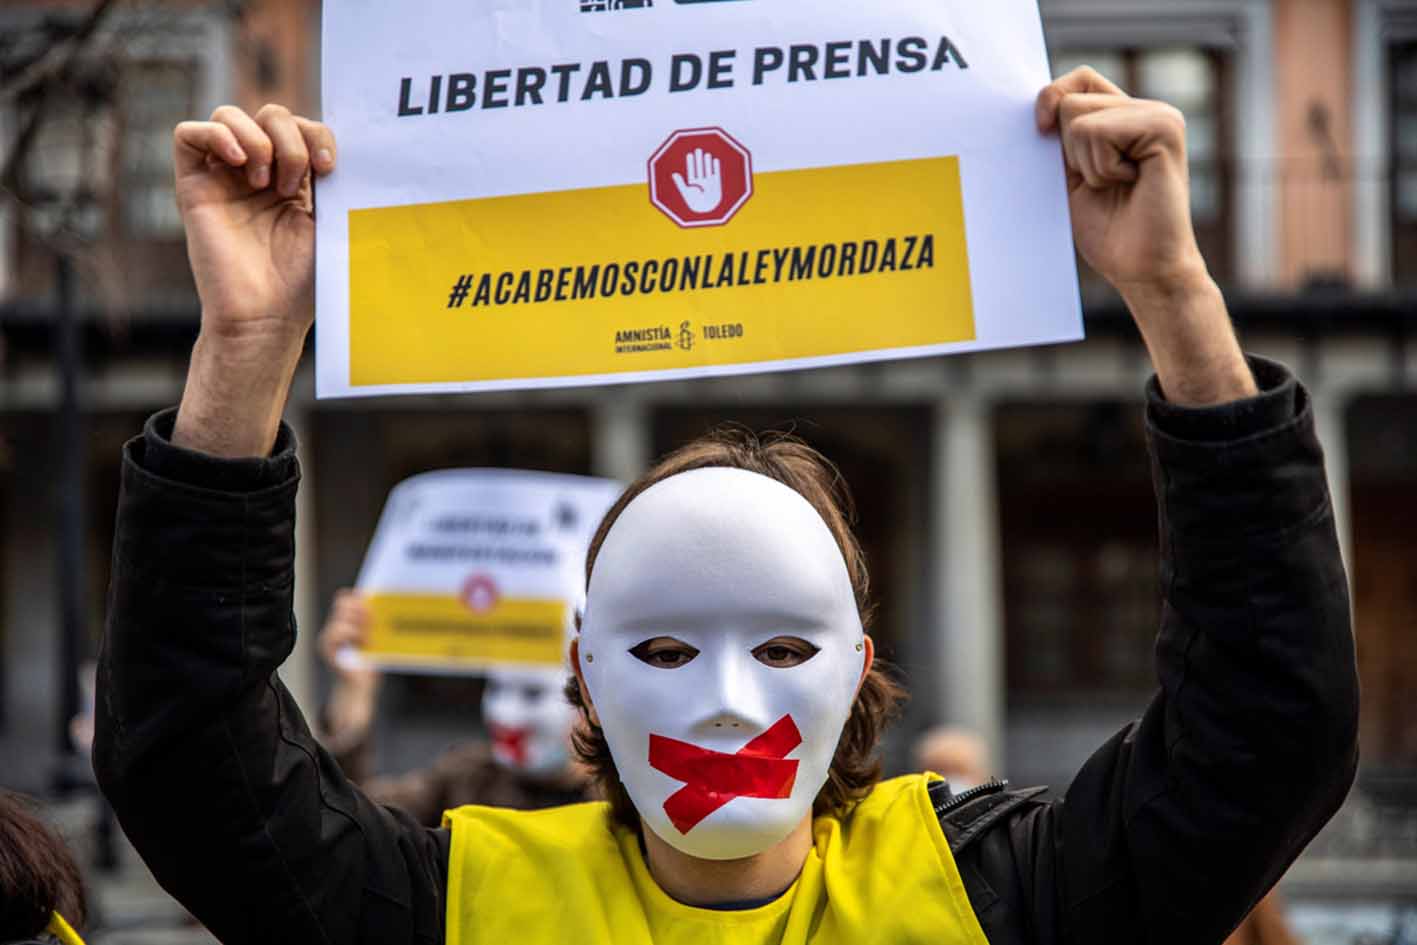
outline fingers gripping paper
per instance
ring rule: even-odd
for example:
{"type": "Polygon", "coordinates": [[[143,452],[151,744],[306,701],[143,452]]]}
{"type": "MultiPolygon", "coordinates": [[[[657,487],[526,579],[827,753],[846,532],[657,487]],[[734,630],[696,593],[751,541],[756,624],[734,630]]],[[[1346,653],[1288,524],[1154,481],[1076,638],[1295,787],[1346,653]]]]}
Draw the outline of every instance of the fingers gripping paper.
{"type": "Polygon", "coordinates": [[[340,138],[340,167],[319,191],[318,376],[321,396],[585,384],[802,367],[1076,339],[1082,328],[1058,145],[1033,129],[1033,99],[1049,78],[1035,0],[986,4],[909,0],[846,6],[783,0],[594,4],[557,0],[465,4],[442,0],[397,5],[336,0],[325,7],[324,91],[327,120],[340,138]]]}

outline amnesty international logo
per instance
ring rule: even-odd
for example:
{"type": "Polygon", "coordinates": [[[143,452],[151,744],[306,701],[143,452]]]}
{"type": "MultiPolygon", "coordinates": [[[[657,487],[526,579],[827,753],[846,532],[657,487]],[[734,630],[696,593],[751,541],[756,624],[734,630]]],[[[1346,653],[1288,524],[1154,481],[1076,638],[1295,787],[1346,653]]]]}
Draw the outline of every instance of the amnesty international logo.
{"type": "Polygon", "coordinates": [[[695,335],[688,320],[681,323],[677,343],[679,348],[686,351],[692,350],[695,342],[695,335]]]}
{"type": "Polygon", "coordinates": [[[653,0],[579,0],[579,8],[582,13],[618,11],[618,10],[647,8],[653,6],[653,0]]]}
{"type": "MultiPolygon", "coordinates": [[[[653,7],[655,0],[578,0],[579,7],[581,12],[604,12],[627,9],[636,9],[653,7]]],[[[723,2],[723,0],[673,0],[679,5],[707,2],[723,2]]]]}

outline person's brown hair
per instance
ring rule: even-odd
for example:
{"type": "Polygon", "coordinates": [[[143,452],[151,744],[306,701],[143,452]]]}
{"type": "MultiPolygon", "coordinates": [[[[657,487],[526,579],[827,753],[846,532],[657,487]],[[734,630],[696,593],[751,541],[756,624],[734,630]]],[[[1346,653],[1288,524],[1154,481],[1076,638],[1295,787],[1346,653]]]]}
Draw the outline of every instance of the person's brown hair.
{"type": "MultiPolygon", "coordinates": [[[[863,627],[869,632],[872,615],[866,558],[852,529],[856,510],[848,488],[835,464],[800,439],[788,434],[757,435],[741,428],[726,425],[669,454],[627,488],[603,518],[589,546],[586,564],[587,585],[600,549],[608,533],[627,505],[651,486],[678,473],[706,467],[730,467],[754,472],[785,484],[804,497],[822,517],[839,546],[850,577],[863,627]]],[[[843,813],[870,793],[882,774],[877,750],[882,731],[897,714],[907,694],[883,661],[877,658],[862,683],[834,755],[827,780],[814,801],[814,814],[843,813]]],[[[637,831],[640,827],[640,818],[620,778],[602,730],[591,718],[574,675],[567,683],[566,696],[580,712],[582,724],[576,725],[571,739],[579,760],[589,768],[602,797],[609,801],[615,821],[637,831]]]]}
{"type": "Polygon", "coordinates": [[[82,928],[87,918],[82,876],[72,854],[62,839],[32,811],[30,802],[14,792],[0,790],[0,941],[21,940],[38,936],[48,926],[52,912],[57,912],[76,928],[82,928]]]}

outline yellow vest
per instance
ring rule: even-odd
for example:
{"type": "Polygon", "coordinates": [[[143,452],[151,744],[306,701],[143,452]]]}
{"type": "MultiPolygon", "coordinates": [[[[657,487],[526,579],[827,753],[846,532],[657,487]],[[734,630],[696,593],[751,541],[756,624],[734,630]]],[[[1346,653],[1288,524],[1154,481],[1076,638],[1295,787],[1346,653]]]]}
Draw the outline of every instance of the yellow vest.
{"type": "Polygon", "coordinates": [[[813,824],[813,847],[796,882],[780,897],[767,905],[747,910],[723,911],[687,906],[669,897],[650,876],[634,833],[611,823],[607,804],[593,803],[526,812],[470,805],[444,813],[444,825],[451,827],[446,942],[450,945],[486,943],[608,945],[804,945],[808,943],[929,943],[933,945],[987,945],[928,797],[924,774],[884,781],[845,818],[820,817],[813,824]]]}

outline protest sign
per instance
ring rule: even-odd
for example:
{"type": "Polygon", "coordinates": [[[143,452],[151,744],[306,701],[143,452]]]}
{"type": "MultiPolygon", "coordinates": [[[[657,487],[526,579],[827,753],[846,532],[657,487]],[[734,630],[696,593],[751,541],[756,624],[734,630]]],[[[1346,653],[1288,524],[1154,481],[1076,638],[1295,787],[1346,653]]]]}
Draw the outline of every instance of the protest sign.
{"type": "Polygon", "coordinates": [[[371,628],[361,657],[385,668],[434,672],[473,672],[493,666],[562,666],[565,660],[572,617],[583,595],[585,554],[592,534],[623,487],[610,480],[545,473],[479,469],[430,472],[404,481],[390,493],[357,581],[371,609],[371,628]]]}
{"type": "Polygon", "coordinates": [[[488,2],[328,0],[324,7],[324,116],[340,140],[339,168],[318,186],[318,392],[322,396],[473,390],[618,382],[795,368],[1073,340],[1083,334],[1059,143],[1036,132],[1033,101],[1050,78],[1036,0],[878,0],[869,4],[826,4],[801,0],[492,0],[488,2]]]}

